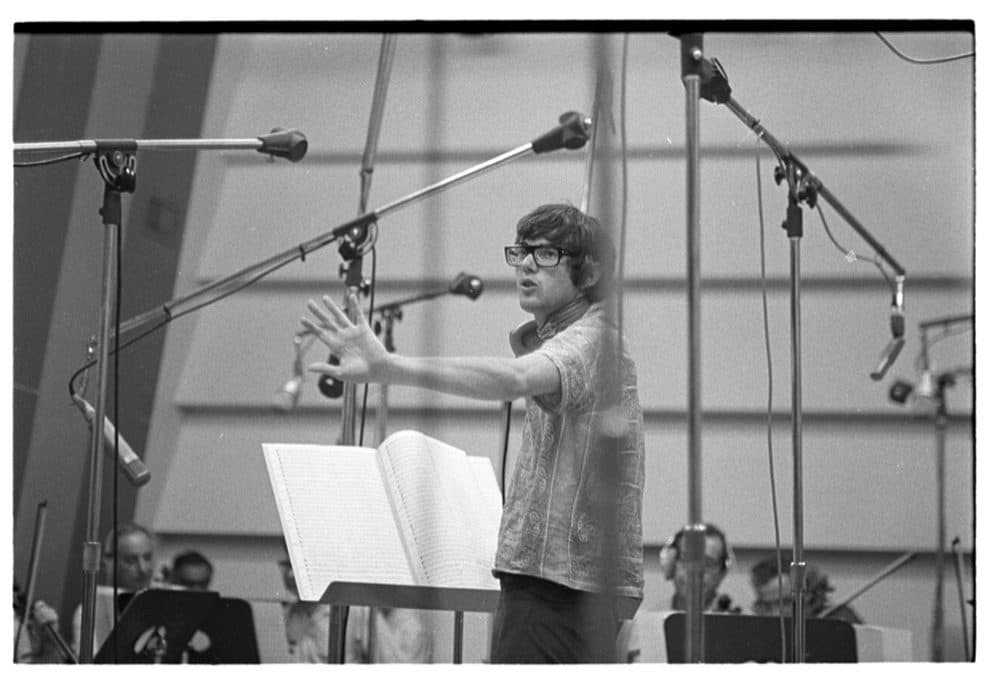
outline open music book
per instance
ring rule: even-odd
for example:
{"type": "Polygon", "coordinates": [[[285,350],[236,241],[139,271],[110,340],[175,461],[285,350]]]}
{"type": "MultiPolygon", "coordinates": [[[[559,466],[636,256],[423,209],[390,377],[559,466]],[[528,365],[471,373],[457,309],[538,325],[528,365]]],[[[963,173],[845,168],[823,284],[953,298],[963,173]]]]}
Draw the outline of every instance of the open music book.
{"type": "Polygon", "coordinates": [[[333,581],[469,588],[498,589],[498,581],[491,575],[501,514],[500,492],[492,464],[488,458],[469,456],[461,450],[416,431],[404,429],[388,437],[377,449],[344,446],[263,443],[263,452],[301,600],[318,601],[333,581]]]}

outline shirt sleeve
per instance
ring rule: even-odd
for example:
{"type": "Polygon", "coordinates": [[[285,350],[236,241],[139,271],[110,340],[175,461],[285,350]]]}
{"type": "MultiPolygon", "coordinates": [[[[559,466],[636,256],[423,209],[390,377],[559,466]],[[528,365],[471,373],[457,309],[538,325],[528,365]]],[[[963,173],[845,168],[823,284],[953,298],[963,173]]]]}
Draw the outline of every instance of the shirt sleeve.
{"type": "Polygon", "coordinates": [[[589,331],[583,326],[577,325],[568,328],[545,342],[536,352],[547,357],[559,371],[560,391],[535,397],[536,402],[544,409],[553,413],[561,413],[573,409],[587,409],[594,398],[594,372],[597,362],[597,350],[600,338],[597,332],[589,331]]]}

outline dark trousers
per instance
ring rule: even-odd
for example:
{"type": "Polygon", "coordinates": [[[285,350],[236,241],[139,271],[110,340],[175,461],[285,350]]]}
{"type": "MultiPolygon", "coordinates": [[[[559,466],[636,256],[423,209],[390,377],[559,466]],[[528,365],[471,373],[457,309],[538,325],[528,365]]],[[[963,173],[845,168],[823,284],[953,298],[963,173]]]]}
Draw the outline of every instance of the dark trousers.
{"type": "Polygon", "coordinates": [[[502,574],[500,578],[501,588],[500,600],[495,614],[491,650],[491,663],[572,663],[615,662],[615,641],[619,623],[616,618],[613,603],[598,594],[575,590],[534,577],[502,574]]]}

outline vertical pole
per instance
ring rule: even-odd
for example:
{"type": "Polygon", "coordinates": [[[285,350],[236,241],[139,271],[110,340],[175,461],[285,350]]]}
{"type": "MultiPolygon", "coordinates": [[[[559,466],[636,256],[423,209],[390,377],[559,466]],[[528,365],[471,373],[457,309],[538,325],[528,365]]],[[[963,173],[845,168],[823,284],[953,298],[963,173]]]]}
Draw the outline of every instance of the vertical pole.
{"type": "MultiPolygon", "coordinates": [[[[791,296],[792,409],[793,483],[793,553],[790,571],[795,599],[793,606],[793,662],[805,663],[805,564],[803,560],[803,482],[802,449],[801,370],[801,339],[800,236],[790,236],[791,296]]],[[[797,216],[801,221],[801,212],[797,216]]]]}
{"type": "Polygon", "coordinates": [[[463,648],[464,613],[460,611],[456,611],[454,616],[453,639],[453,664],[462,664],[463,648]]]}
{"type": "Polygon", "coordinates": [[[88,508],[82,566],[84,575],[84,586],[81,613],[80,664],[93,663],[94,624],[95,620],[97,578],[100,565],[99,525],[101,501],[101,479],[103,475],[103,422],[106,416],[105,411],[107,383],[107,359],[111,320],[113,316],[116,261],[116,244],[121,212],[121,194],[106,184],[102,209],[104,227],[104,244],[100,320],[95,355],[97,378],[97,393],[95,401],[95,416],[91,437],[88,508]]]}
{"type": "Polygon", "coordinates": [[[704,622],[702,596],[705,539],[702,520],[701,407],[701,338],[700,207],[700,134],[699,111],[701,67],[704,54],[701,33],[681,36],[681,54],[682,78],[686,95],[686,170],[688,350],[688,503],[689,525],[685,528],[681,551],[681,566],[686,566],[688,583],[685,646],[687,663],[704,662],[704,622]]]}
{"type": "Polygon", "coordinates": [[[944,660],[944,632],[943,595],[945,560],[946,521],[945,516],[945,483],[946,471],[945,446],[947,419],[944,403],[943,386],[938,385],[937,397],[938,401],[935,419],[936,454],[937,524],[937,546],[935,558],[935,582],[932,625],[932,662],[940,662],[944,660]]]}

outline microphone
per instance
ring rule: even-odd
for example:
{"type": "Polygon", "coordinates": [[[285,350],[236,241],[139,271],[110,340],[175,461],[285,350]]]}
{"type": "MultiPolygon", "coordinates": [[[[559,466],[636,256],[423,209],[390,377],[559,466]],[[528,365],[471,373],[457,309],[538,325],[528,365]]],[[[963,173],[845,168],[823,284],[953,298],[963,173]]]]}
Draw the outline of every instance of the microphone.
{"type": "Polygon", "coordinates": [[[300,397],[303,378],[302,374],[297,374],[291,379],[287,381],[277,390],[272,399],[273,408],[278,411],[288,412],[294,409],[297,405],[300,397]]]}
{"type": "Polygon", "coordinates": [[[577,149],[583,146],[589,138],[589,134],[592,123],[591,119],[578,112],[571,112],[562,113],[559,119],[560,125],[533,140],[531,144],[533,151],[537,154],[560,149],[577,149]]]}
{"type": "Polygon", "coordinates": [[[476,300],[483,291],[483,283],[479,277],[462,272],[458,274],[454,280],[450,283],[449,288],[450,293],[463,295],[472,300],[476,300]]]}
{"type": "Polygon", "coordinates": [[[903,337],[905,324],[903,313],[903,283],[905,279],[901,276],[897,276],[892,305],[892,311],[890,319],[891,339],[882,352],[875,367],[870,374],[871,379],[878,382],[883,378],[900,353],[905,342],[903,337]]]}
{"type": "Polygon", "coordinates": [[[272,405],[275,410],[283,412],[291,412],[298,404],[304,379],[304,368],[302,356],[305,349],[303,345],[303,334],[299,333],[294,336],[293,340],[295,353],[293,363],[293,377],[277,389],[272,399],[272,405]]]}
{"type": "MultiPolygon", "coordinates": [[[[318,380],[318,387],[321,393],[328,398],[335,399],[342,396],[344,389],[344,383],[340,380],[328,374],[323,374],[318,380]]],[[[332,354],[328,358],[328,364],[335,365],[339,365],[339,358],[332,354]]]]}
{"type": "Polygon", "coordinates": [[[257,150],[262,153],[285,158],[292,162],[297,162],[305,156],[308,146],[306,138],[302,133],[294,129],[273,128],[269,134],[258,137],[262,144],[257,150]]]}
{"type": "MultiPolygon", "coordinates": [[[[114,458],[115,450],[115,439],[117,435],[118,445],[118,455],[116,459],[119,469],[133,486],[138,487],[145,485],[151,478],[150,472],[143,462],[119,433],[109,419],[105,416],[103,429],[104,447],[106,452],[114,458]]],[[[72,398],[92,429],[96,415],[94,407],[79,395],[74,394],[72,398]]]]}
{"type": "Polygon", "coordinates": [[[926,364],[920,374],[919,380],[916,386],[915,392],[916,396],[924,398],[934,398],[936,389],[935,378],[933,373],[926,364]]]}
{"type": "Polygon", "coordinates": [[[880,355],[876,366],[869,375],[873,381],[879,381],[884,377],[890,367],[894,362],[903,348],[905,341],[901,336],[890,340],[880,355]]]}

